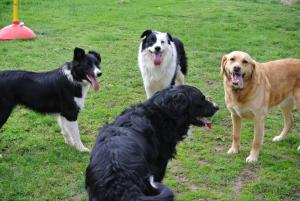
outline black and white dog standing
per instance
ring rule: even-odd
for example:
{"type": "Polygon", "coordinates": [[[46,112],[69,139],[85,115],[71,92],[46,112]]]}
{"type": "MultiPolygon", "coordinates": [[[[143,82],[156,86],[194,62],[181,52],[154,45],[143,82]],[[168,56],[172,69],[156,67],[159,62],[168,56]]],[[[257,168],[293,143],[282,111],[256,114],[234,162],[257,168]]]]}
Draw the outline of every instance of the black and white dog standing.
{"type": "Polygon", "coordinates": [[[86,54],[84,50],[80,48],[75,48],[73,60],[69,62],[67,62],[58,69],[48,72],[39,73],[23,71],[4,71],[0,72],[0,129],[7,120],[15,106],[19,104],[41,113],[47,113],[58,114],[58,121],[65,139],[65,142],[75,147],[81,151],[90,151],[81,143],[77,120],[79,111],[83,108],[85,99],[91,84],[95,91],[99,90],[99,84],[95,78],[101,76],[100,65],[101,59],[100,54],[94,51],[90,51],[86,54]]]}
{"type": "Polygon", "coordinates": [[[177,85],[184,84],[184,77],[187,72],[187,60],[183,44],[178,38],[172,37],[169,33],[165,33],[149,30],[145,30],[141,36],[142,41],[141,41],[138,54],[138,62],[139,68],[141,72],[145,90],[146,92],[147,98],[150,98],[154,93],[171,85],[177,85]]]}

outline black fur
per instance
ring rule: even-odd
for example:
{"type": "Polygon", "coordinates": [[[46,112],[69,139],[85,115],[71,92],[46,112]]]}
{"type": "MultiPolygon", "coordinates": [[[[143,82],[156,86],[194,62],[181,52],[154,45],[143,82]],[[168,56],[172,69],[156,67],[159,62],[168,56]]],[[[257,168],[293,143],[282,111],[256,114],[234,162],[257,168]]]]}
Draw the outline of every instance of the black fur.
{"type": "Polygon", "coordinates": [[[71,62],[67,62],[61,67],[55,70],[48,72],[39,73],[24,71],[4,71],[0,72],[0,129],[7,120],[15,106],[19,104],[41,113],[55,113],[60,114],[70,121],[76,121],[80,109],[74,100],[74,97],[82,97],[82,86],[80,83],[84,80],[89,81],[86,77],[87,75],[94,76],[93,71],[95,65],[98,69],[101,60],[98,52],[90,52],[86,55],[84,50],[80,48],[74,48],[74,57],[71,62]],[[63,69],[69,69],[74,80],[70,80],[63,72],[63,69]]]}
{"type": "Polygon", "coordinates": [[[147,30],[143,32],[141,36],[142,39],[143,37],[142,46],[142,52],[145,48],[150,47],[154,44],[155,44],[157,40],[155,32],[154,32],[151,30],[147,30]]]}
{"type": "Polygon", "coordinates": [[[138,104],[126,110],[111,123],[102,128],[97,138],[86,173],[86,187],[89,197],[89,201],[170,201],[174,200],[174,195],[172,191],[161,183],[165,173],[168,162],[176,154],[176,144],[186,136],[190,123],[199,126],[205,125],[196,118],[212,116],[218,109],[214,104],[206,100],[204,95],[196,88],[182,85],[177,87],[170,87],[156,93],[147,101],[142,104],[138,104]],[[153,175],[155,182],[159,189],[153,188],[149,182],[149,177],[153,175]]]}
{"type": "Polygon", "coordinates": [[[177,52],[177,61],[178,63],[181,67],[181,72],[185,75],[187,75],[187,59],[186,54],[185,52],[183,43],[177,38],[173,38],[173,41],[175,45],[177,52]]]}

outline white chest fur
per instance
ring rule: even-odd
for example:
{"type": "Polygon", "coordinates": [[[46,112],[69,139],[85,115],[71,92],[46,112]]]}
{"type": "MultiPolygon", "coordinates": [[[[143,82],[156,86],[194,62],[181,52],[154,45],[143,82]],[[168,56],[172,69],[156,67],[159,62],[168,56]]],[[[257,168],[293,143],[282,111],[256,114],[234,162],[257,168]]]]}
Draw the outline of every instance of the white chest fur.
{"type": "Polygon", "coordinates": [[[87,95],[90,85],[85,83],[83,83],[82,86],[82,93],[81,91],[82,97],[78,98],[80,97],[74,97],[74,100],[79,108],[82,109],[84,106],[85,99],[87,95]]]}
{"type": "Polygon", "coordinates": [[[164,53],[163,56],[163,61],[161,65],[159,66],[155,66],[153,62],[152,57],[148,50],[141,51],[141,44],[139,49],[138,60],[139,66],[143,80],[145,86],[153,85],[151,86],[157,85],[157,87],[161,89],[167,86],[169,86],[174,75],[176,69],[177,63],[177,54],[176,49],[174,44],[172,43],[171,47],[166,48],[164,53]]]}

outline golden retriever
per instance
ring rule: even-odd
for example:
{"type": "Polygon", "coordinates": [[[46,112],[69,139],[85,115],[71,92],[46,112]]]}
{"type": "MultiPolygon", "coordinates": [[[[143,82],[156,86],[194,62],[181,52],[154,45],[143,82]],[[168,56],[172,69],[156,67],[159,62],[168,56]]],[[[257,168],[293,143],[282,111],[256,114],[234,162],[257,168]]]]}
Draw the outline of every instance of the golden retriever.
{"type": "MultiPolygon", "coordinates": [[[[231,113],[233,127],[232,138],[232,145],[228,152],[229,154],[238,153],[240,148],[240,137],[241,121],[243,118],[252,119],[254,122],[254,137],[250,154],[246,159],[246,162],[256,162],[259,155],[260,148],[263,142],[264,130],[264,118],[269,109],[278,105],[282,111],[284,116],[284,127],[281,133],[277,136],[273,138],[273,141],[279,141],[285,138],[293,123],[292,112],[295,105],[300,112],[300,59],[287,59],[272,61],[264,63],[259,63],[252,59],[246,52],[235,51],[223,56],[221,63],[221,73],[224,78],[224,82],[225,100],[227,107],[231,113]]],[[[300,152],[300,145],[298,149],[300,152]]]]}

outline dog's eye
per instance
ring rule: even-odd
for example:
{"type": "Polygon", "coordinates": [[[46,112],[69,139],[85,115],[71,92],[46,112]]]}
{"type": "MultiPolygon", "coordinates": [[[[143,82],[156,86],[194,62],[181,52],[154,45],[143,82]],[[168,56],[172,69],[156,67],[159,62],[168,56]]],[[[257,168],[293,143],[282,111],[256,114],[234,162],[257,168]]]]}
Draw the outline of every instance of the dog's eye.
{"type": "Polygon", "coordinates": [[[247,60],[243,60],[242,63],[244,64],[248,64],[248,61],[247,60]]]}
{"type": "Polygon", "coordinates": [[[162,40],[161,43],[164,44],[166,42],[162,40]]]}
{"type": "Polygon", "coordinates": [[[229,61],[235,61],[235,58],[233,57],[229,59],[231,60],[229,61]]]}

